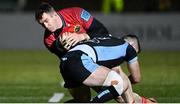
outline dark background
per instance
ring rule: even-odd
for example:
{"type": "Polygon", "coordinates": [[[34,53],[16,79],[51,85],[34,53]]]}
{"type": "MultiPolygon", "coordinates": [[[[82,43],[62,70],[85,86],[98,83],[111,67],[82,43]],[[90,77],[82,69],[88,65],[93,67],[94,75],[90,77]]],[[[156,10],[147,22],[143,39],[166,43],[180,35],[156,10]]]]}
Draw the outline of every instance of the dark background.
{"type": "MultiPolygon", "coordinates": [[[[45,49],[43,42],[43,36],[44,30],[35,20],[34,14],[36,9],[41,2],[48,2],[56,8],[54,9],[62,9],[68,7],[76,6],[81,7],[85,9],[90,13],[97,19],[102,22],[112,35],[120,37],[124,34],[134,34],[138,36],[142,44],[142,48],[149,50],[149,49],[156,50],[180,50],[180,45],[175,45],[180,43],[180,0],[123,0],[124,4],[124,8],[119,13],[115,8],[116,4],[111,3],[111,9],[108,13],[103,11],[102,7],[106,0],[0,0],[0,49],[45,49]]],[[[116,0],[108,0],[112,2],[116,0]]]]}
{"type": "MultiPolygon", "coordinates": [[[[56,9],[60,9],[73,6],[78,6],[84,8],[89,11],[97,12],[101,12],[102,10],[102,5],[104,1],[105,0],[1,0],[0,3],[0,11],[5,11],[3,12],[12,11],[26,11],[24,12],[30,11],[34,11],[38,6],[41,2],[48,2],[53,5],[56,9]]],[[[123,0],[124,2],[124,7],[122,12],[124,13],[131,12],[145,12],[143,13],[150,12],[179,12],[180,10],[180,0],[123,0]],[[161,6],[165,7],[163,8],[159,7],[161,6]]],[[[115,12],[113,7],[112,5],[111,12],[115,12]]]]}

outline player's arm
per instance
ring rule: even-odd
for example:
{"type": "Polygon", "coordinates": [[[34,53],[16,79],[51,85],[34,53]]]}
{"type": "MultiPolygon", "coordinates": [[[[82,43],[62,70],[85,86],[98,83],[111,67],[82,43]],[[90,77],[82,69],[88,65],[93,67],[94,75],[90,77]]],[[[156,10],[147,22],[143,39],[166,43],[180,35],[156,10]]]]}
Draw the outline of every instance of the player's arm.
{"type": "Polygon", "coordinates": [[[141,76],[140,70],[140,66],[138,60],[137,54],[134,48],[130,45],[129,44],[126,51],[126,55],[125,58],[128,63],[127,62],[128,69],[130,73],[129,78],[132,84],[133,83],[134,84],[140,82],[141,76]]]}
{"type": "Polygon", "coordinates": [[[47,49],[51,52],[57,55],[59,58],[64,55],[67,51],[62,45],[59,39],[60,38],[55,38],[54,33],[50,33],[49,31],[45,31],[44,39],[44,43],[47,49]]]}
{"type": "Polygon", "coordinates": [[[135,61],[132,63],[128,63],[128,69],[130,73],[129,78],[132,84],[135,84],[140,82],[141,77],[139,63],[137,59],[136,61],[135,61]]]}

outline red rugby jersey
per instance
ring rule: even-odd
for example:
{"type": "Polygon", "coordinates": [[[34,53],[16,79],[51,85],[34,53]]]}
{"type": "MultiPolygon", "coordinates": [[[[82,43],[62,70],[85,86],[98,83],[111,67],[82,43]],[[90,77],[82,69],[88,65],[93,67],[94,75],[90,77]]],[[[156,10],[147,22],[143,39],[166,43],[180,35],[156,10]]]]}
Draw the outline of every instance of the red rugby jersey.
{"type": "MultiPolygon", "coordinates": [[[[62,19],[64,23],[61,31],[59,34],[60,35],[65,32],[73,32],[82,33],[86,33],[87,28],[88,29],[92,22],[93,18],[88,12],[81,8],[75,7],[71,8],[69,8],[58,11],[57,12],[60,16],[62,19]]],[[[51,32],[46,32],[45,35],[44,42],[47,47],[51,47],[51,46],[56,39],[57,38],[58,38],[58,34],[57,36],[53,33],[51,32]]]]}
{"type": "Polygon", "coordinates": [[[47,30],[45,32],[44,39],[44,43],[47,48],[52,52],[61,57],[63,52],[65,51],[63,47],[60,43],[58,37],[60,35],[64,33],[65,32],[72,32],[83,33],[87,33],[88,30],[89,32],[89,34],[88,35],[92,33],[93,35],[90,35],[90,37],[94,35],[94,32],[95,33],[100,32],[100,35],[103,31],[106,35],[108,31],[106,29],[102,24],[95,19],[94,18],[92,15],[85,10],[81,8],[77,7],[71,7],[73,8],[68,8],[57,11],[57,12],[61,18],[63,22],[63,27],[60,29],[59,29],[53,33],[47,30]]]}

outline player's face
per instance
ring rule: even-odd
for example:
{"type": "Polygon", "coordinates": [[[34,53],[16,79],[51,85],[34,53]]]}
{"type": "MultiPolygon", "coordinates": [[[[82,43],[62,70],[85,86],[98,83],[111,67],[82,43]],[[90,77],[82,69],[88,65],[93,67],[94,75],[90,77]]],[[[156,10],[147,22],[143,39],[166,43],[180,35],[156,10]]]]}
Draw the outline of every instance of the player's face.
{"type": "Polygon", "coordinates": [[[58,27],[58,23],[56,19],[56,16],[52,13],[43,13],[42,18],[40,21],[40,25],[41,24],[47,29],[52,32],[56,31],[58,27]]]}

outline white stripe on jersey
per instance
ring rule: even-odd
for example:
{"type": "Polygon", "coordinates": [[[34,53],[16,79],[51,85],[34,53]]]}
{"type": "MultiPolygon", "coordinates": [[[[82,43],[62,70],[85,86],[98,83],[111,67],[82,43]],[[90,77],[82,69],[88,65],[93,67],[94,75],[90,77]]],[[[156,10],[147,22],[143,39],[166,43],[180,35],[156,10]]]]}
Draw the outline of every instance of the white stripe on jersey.
{"type": "Polygon", "coordinates": [[[94,60],[92,61],[96,62],[96,55],[93,48],[88,45],[86,45],[82,44],[84,45],[79,45],[69,50],[70,51],[80,50],[81,51],[87,54],[89,55],[87,56],[89,56],[94,60]]]}

